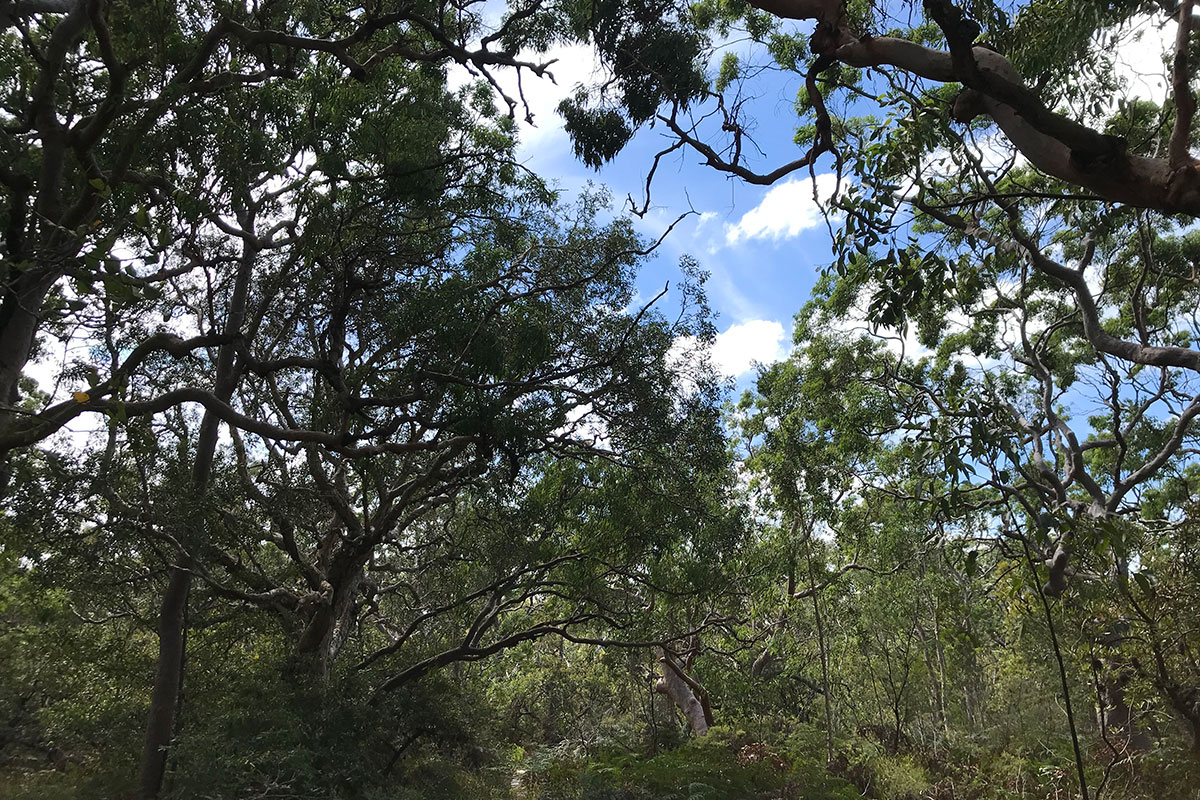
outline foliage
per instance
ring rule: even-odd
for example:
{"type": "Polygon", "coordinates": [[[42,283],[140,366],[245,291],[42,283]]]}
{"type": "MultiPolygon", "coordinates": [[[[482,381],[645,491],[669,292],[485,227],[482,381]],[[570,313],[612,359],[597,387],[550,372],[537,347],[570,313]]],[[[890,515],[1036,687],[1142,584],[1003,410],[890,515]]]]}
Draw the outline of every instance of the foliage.
{"type": "Polygon", "coordinates": [[[616,752],[586,761],[551,762],[530,773],[532,796],[542,800],[576,798],[583,800],[671,800],[713,798],[744,800],[763,797],[794,797],[801,791],[805,797],[845,800],[858,796],[849,784],[827,774],[810,760],[793,763],[764,743],[728,728],[713,728],[705,738],[651,758],[640,759],[616,752]]]}
{"type": "Polygon", "coordinates": [[[0,494],[0,797],[671,799],[1187,797],[1200,778],[1200,525],[1198,518],[1200,175],[1191,156],[1195,44],[1181,37],[1168,99],[1112,102],[1121,82],[1109,51],[1160,3],[1128,2],[698,2],[330,3],[22,0],[0,4],[0,494]],[[685,147],[714,169],[763,185],[827,168],[840,183],[825,207],[834,236],[826,267],[796,321],[794,347],[736,402],[703,355],[716,335],[697,262],[684,256],[671,302],[639,294],[636,275],[655,247],[594,188],[569,201],[518,162],[515,115],[530,109],[498,78],[545,79],[552,47],[587,44],[605,71],[558,106],[579,159],[598,170],[652,125],[670,138],[654,162],[685,147]],[[762,168],[748,111],[755,81],[776,71],[794,78],[797,156],[762,168]],[[38,354],[70,354],[53,395],[22,374],[38,354]],[[788,14],[816,22],[812,36],[796,32],[788,14]],[[93,426],[89,437],[60,436],[73,423],[93,426]]]}

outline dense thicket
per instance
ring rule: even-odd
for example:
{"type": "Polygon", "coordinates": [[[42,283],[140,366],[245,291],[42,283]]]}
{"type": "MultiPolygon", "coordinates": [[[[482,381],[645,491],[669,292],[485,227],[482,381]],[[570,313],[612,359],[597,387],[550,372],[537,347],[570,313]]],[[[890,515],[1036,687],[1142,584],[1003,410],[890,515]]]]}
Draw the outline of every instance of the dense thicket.
{"type": "Polygon", "coordinates": [[[12,0],[0,3],[0,620],[0,797],[1042,798],[1196,798],[1200,779],[1200,526],[1197,522],[1198,308],[1193,3],[722,2],[365,3],[12,0]],[[826,271],[796,317],[794,348],[734,404],[704,353],[714,334],[698,263],[685,257],[673,293],[644,298],[635,277],[655,249],[595,191],[566,199],[514,156],[525,98],[501,87],[547,78],[546,50],[561,43],[588,44],[606,72],[559,107],[580,159],[599,168],[650,124],[672,137],[646,174],[673,152],[697,153],[711,168],[760,185],[833,169],[841,188],[825,201],[833,241],[826,271]],[[1166,96],[1120,103],[1111,46],[1134,25],[1175,25],[1166,96]],[[775,71],[796,76],[796,153],[763,168],[751,135],[754,79],[775,71]],[[54,362],[53,386],[28,376],[54,362]]]}

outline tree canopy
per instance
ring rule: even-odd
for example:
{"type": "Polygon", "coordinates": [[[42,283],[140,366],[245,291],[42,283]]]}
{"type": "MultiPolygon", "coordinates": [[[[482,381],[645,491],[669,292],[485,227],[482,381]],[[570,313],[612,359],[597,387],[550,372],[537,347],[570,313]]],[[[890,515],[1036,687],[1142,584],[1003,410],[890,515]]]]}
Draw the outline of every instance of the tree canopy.
{"type": "Polygon", "coordinates": [[[1200,357],[1194,3],[791,0],[428,2],[0,0],[0,797],[677,798],[1192,797],[1200,775],[1200,636],[1197,632],[1200,357]],[[808,175],[827,238],[811,297],[798,296],[790,347],[741,382],[723,375],[702,245],[686,241],[665,285],[648,286],[693,208],[667,208],[672,224],[647,226],[678,156],[737,182],[772,187],[808,175]],[[519,148],[564,51],[596,57],[590,80],[558,88],[560,122],[580,163],[600,172],[658,142],[636,169],[642,198],[615,209],[606,188],[566,189],[519,148]],[[1124,98],[1115,42],[1139,24],[1174,31],[1160,96],[1124,98]],[[763,146],[762,85],[793,90],[780,152],[763,146]]]}

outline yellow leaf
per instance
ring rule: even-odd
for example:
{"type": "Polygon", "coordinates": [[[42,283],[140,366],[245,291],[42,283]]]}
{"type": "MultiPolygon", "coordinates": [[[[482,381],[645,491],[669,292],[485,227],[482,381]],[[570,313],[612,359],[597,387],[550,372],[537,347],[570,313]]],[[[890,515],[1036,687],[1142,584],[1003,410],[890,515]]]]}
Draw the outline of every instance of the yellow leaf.
{"type": "Polygon", "coordinates": [[[85,392],[74,392],[73,397],[75,401],[81,404],[89,402],[91,398],[89,394],[85,392]]]}

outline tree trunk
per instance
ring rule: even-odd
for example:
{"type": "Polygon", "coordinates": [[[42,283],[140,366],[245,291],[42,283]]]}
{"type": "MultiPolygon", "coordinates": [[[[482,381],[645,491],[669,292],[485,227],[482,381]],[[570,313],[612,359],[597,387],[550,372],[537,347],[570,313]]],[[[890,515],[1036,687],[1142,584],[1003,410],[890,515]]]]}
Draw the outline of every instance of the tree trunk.
{"type": "MultiPolygon", "coordinates": [[[[168,752],[175,731],[176,717],[182,687],[186,613],[192,575],[186,564],[173,566],[159,615],[159,649],[157,673],[152,692],[150,710],[140,772],[140,800],[154,800],[158,797],[166,770],[168,752]]],[[[197,502],[202,502],[210,481],[212,464],[214,459],[219,421],[206,411],[201,423],[196,459],[193,465],[193,496],[197,502]]],[[[190,531],[184,540],[190,544],[202,536],[202,532],[190,531]]],[[[203,509],[197,509],[196,513],[202,521],[203,509]]]]}
{"type": "Polygon", "coordinates": [[[41,280],[32,280],[21,274],[13,280],[11,288],[5,287],[0,307],[0,405],[16,405],[18,401],[18,382],[29,356],[36,332],[41,308],[46,294],[55,276],[51,275],[41,280]]]}
{"type": "MultiPolygon", "coordinates": [[[[174,734],[183,676],[184,630],[191,575],[186,565],[173,567],[159,616],[159,634],[160,644],[157,674],[152,692],[150,713],[141,764],[140,800],[157,800],[166,770],[168,749],[174,734]]],[[[221,421],[207,410],[202,418],[192,470],[192,495],[198,506],[192,518],[203,524],[204,513],[203,504],[210,482],[221,421]]],[[[240,333],[245,317],[250,277],[258,252],[256,245],[247,244],[242,253],[225,324],[225,333],[235,335],[240,333]]],[[[214,381],[214,394],[227,403],[232,397],[239,378],[235,362],[235,344],[231,340],[219,348],[214,381]]],[[[194,550],[203,539],[204,531],[192,528],[184,538],[184,545],[194,550]]],[[[245,230],[254,230],[254,212],[241,212],[238,221],[245,230]]]]}
{"type": "Polygon", "coordinates": [[[922,656],[930,682],[930,686],[933,699],[931,710],[936,729],[948,735],[948,726],[946,718],[943,688],[939,677],[939,673],[935,663],[936,653],[931,655],[930,648],[935,644],[922,625],[918,623],[915,628],[922,645],[922,656]]]}
{"type": "Polygon", "coordinates": [[[297,644],[297,653],[315,676],[323,679],[328,676],[330,667],[353,628],[356,617],[358,590],[364,576],[363,568],[359,567],[349,579],[336,586],[324,584],[325,590],[319,604],[314,608],[297,644]]]}
{"type": "Polygon", "coordinates": [[[818,643],[821,667],[823,704],[826,718],[826,735],[827,761],[833,762],[834,756],[834,738],[835,724],[829,668],[828,651],[823,620],[820,607],[813,561],[812,540],[811,528],[805,527],[805,541],[807,561],[810,582],[809,587],[818,639],[818,643]]]}
{"type": "Polygon", "coordinates": [[[1124,752],[1145,752],[1151,749],[1153,743],[1149,734],[1137,724],[1133,711],[1127,702],[1125,689],[1130,677],[1127,671],[1116,669],[1109,667],[1103,677],[1102,684],[1105,706],[1103,710],[1105,725],[1118,736],[1118,745],[1124,752]]]}
{"type": "Polygon", "coordinates": [[[689,681],[681,666],[664,648],[659,648],[659,662],[662,666],[661,674],[655,686],[656,691],[667,695],[683,713],[692,732],[699,736],[706,735],[712,723],[711,711],[699,695],[693,688],[695,684],[689,681]]]}
{"type": "Polygon", "coordinates": [[[158,666],[152,692],[145,744],[140,770],[139,793],[140,800],[152,800],[158,796],[165,772],[168,750],[174,731],[177,703],[182,683],[184,648],[184,630],[185,614],[191,582],[191,572],[184,567],[176,565],[172,570],[159,615],[159,645],[158,666]]]}
{"type": "MultiPolygon", "coordinates": [[[[70,146],[70,126],[58,117],[52,89],[49,96],[35,103],[34,125],[40,141],[41,163],[36,179],[18,178],[17,185],[8,180],[9,218],[3,241],[3,260],[0,264],[0,406],[15,404],[18,398],[18,382],[30,354],[48,291],[63,274],[63,265],[73,261],[82,241],[70,232],[85,220],[91,220],[99,197],[85,188],[92,200],[83,204],[64,201],[65,162],[70,146]],[[27,224],[31,210],[33,225],[27,224]]],[[[51,87],[88,25],[88,4],[80,2],[56,24],[46,44],[40,80],[51,87]]],[[[8,414],[0,410],[0,432],[9,423],[8,414]]]]}
{"type": "Polygon", "coordinates": [[[933,601],[934,645],[938,668],[939,702],[940,715],[943,725],[943,731],[946,736],[950,736],[948,688],[946,659],[940,622],[939,606],[935,595],[933,601]]]}
{"type": "MultiPolygon", "coordinates": [[[[19,381],[30,354],[36,333],[44,299],[56,276],[52,275],[36,280],[29,279],[30,272],[11,278],[11,285],[0,285],[0,433],[4,432],[16,419],[16,415],[5,408],[19,404],[19,381]]],[[[10,453],[0,451],[0,498],[6,495],[10,474],[10,453]]],[[[8,277],[14,267],[0,268],[0,276],[8,277]]]]}
{"type": "Polygon", "coordinates": [[[968,586],[963,592],[964,613],[961,622],[961,629],[966,635],[967,647],[965,655],[966,663],[966,678],[963,682],[963,699],[968,733],[973,733],[978,729],[980,722],[980,711],[984,707],[986,698],[982,667],[979,663],[976,650],[976,636],[972,622],[972,597],[968,586]]]}
{"type": "MultiPolygon", "coordinates": [[[[1113,629],[1103,634],[1097,642],[1108,654],[1093,661],[1100,698],[1103,729],[1116,736],[1116,744],[1124,753],[1147,752],[1153,745],[1150,735],[1138,725],[1134,712],[1127,701],[1126,688],[1134,674],[1134,669],[1119,647],[1128,636],[1129,624],[1123,621],[1113,629]]],[[[1117,565],[1118,575],[1124,578],[1128,576],[1128,565],[1119,559],[1117,565]]],[[[1152,644],[1157,656],[1161,652],[1158,648],[1156,631],[1151,629],[1152,644]]]]}
{"type": "Polygon", "coordinates": [[[1200,690],[1194,689],[1183,691],[1177,689],[1170,693],[1170,700],[1174,710],[1191,734],[1191,753],[1195,759],[1200,760],[1200,690]]]}

